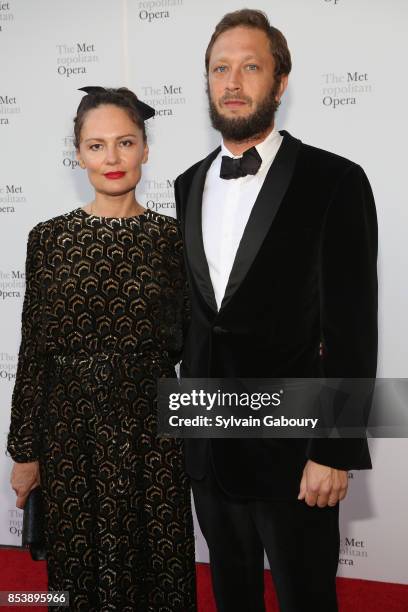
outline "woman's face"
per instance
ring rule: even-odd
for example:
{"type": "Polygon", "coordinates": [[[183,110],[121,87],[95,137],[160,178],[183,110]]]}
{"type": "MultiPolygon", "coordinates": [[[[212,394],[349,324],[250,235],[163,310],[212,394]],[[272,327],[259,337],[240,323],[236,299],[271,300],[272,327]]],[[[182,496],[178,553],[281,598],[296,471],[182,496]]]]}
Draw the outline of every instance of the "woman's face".
{"type": "Polygon", "coordinates": [[[121,195],[135,189],[141,177],[141,164],[146,163],[148,156],[148,146],[143,140],[143,134],[141,130],[132,120],[125,110],[114,105],[109,104],[100,106],[87,112],[81,131],[79,148],[77,152],[77,157],[82,168],[86,168],[90,182],[98,193],[114,196],[121,195]]]}

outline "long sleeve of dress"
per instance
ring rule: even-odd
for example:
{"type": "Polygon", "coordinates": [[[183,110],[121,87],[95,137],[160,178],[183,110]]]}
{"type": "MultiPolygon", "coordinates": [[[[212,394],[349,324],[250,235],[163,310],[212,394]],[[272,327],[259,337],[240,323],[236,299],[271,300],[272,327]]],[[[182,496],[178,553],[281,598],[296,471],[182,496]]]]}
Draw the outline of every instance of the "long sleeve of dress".
{"type": "Polygon", "coordinates": [[[169,252],[168,255],[168,262],[171,272],[172,285],[168,300],[168,305],[170,308],[167,318],[169,322],[168,330],[170,331],[171,345],[172,347],[171,356],[174,363],[178,363],[181,359],[184,342],[190,322],[191,316],[190,300],[189,289],[186,276],[183,248],[183,243],[180,228],[178,223],[172,220],[167,230],[169,252]]]}
{"type": "Polygon", "coordinates": [[[43,265],[44,252],[41,246],[41,235],[38,225],[30,233],[28,238],[26,268],[26,289],[22,314],[22,335],[19,353],[16,380],[12,398],[11,422],[7,448],[12,458],[17,462],[26,462],[38,460],[40,450],[40,439],[42,427],[42,414],[44,391],[44,380],[45,372],[44,353],[42,347],[42,330],[43,308],[41,297],[41,273],[43,265]]]}

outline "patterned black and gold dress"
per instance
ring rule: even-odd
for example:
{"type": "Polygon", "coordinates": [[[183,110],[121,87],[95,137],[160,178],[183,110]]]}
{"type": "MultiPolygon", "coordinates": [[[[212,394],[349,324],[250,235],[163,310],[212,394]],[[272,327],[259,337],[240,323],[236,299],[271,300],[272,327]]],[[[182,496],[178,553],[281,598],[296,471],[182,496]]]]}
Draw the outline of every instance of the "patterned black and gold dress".
{"type": "Polygon", "coordinates": [[[195,610],[194,546],[189,487],[183,464],[183,448],[180,440],[157,436],[156,382],[159,377],[174,377],[183,337],[185,290],[181,237],[177,220],[148,211],[138,217],[106,218],[89,215],[81,208],[37,225],[29,234],[25,297],[22,320],[22,338],[13,400],[8,449],[15,462],[39,460],[46,507],[49,589],[70,591],[70,610],[92,612],[191,612],[195,610]]]}

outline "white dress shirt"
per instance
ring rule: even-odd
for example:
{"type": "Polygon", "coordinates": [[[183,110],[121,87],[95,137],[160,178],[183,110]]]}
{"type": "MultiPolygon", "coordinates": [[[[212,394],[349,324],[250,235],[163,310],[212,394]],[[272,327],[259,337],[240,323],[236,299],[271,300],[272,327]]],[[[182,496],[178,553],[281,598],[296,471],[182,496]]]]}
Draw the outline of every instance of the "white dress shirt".
{"type": "Polygon", "coordinates": [[[275,127],[264,141],[255,146],[263,162],[256,174],[234,179],[223,179],[219,177],[222,155],[238,158],[242,156],[234,156],[222,143],[220,152],[211,165],[207,173],[203,195],[202,212],[202,227],[204,247],[217,305],[220,309],[237,250],[254,204],[265,179],[267,173],[275,157],[283,139],[275,127]]]}

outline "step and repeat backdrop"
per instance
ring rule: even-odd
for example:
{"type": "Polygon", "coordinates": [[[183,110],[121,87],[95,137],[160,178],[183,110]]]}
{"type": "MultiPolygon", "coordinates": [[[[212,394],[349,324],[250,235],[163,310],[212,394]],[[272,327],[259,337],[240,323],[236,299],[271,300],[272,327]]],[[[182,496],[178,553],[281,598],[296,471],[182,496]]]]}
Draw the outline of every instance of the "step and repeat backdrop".
{"type": "MultiPolygon", "coordinates": [[[[246,0],[244,4],[231,0],[68,0],[0,0],[0,448],[0,544],[20,546],[22,513],[16,509],[8,480],[12,463],[5,450],[19,343],[27,233],[34,224],[89,202],[93,198],[84,173],[77,164],[72,137],[72,120],[82,95],[77,88],[88,85],[128,86],[157,110],[156,117],[147,123],[151,155],[138,190],[139,202],[160,213],[175,216],[173,186],[176,176],[219,144],[219,135],[211,129],[207,114],[203,55],[215,25],[226,12],[246,7],[264,9],[273,24],[285,33],[293,57],[293,71],[277,119],[278,127],[286,129],[305,142],[332,151],[358,162],[367,172],[376,197],[380,232],[379,274],[380,282],[380,377],[408,377],[408,286],[406,272],[408,263],[406,173],[406,104],[408,90],[403,61],[408,51],[408,4],[403,0],[246,0]]],[[[351,473],[349,494],[341,509],[341,549],[339,574],[346,577],[408,583],[407,525],[408,495],[407,481],[408,443],[405,439],[370,440],[374,471],[351,473]]],[[[205,543],[197,527],[197,560],[209,560],[205,543]]]]}

